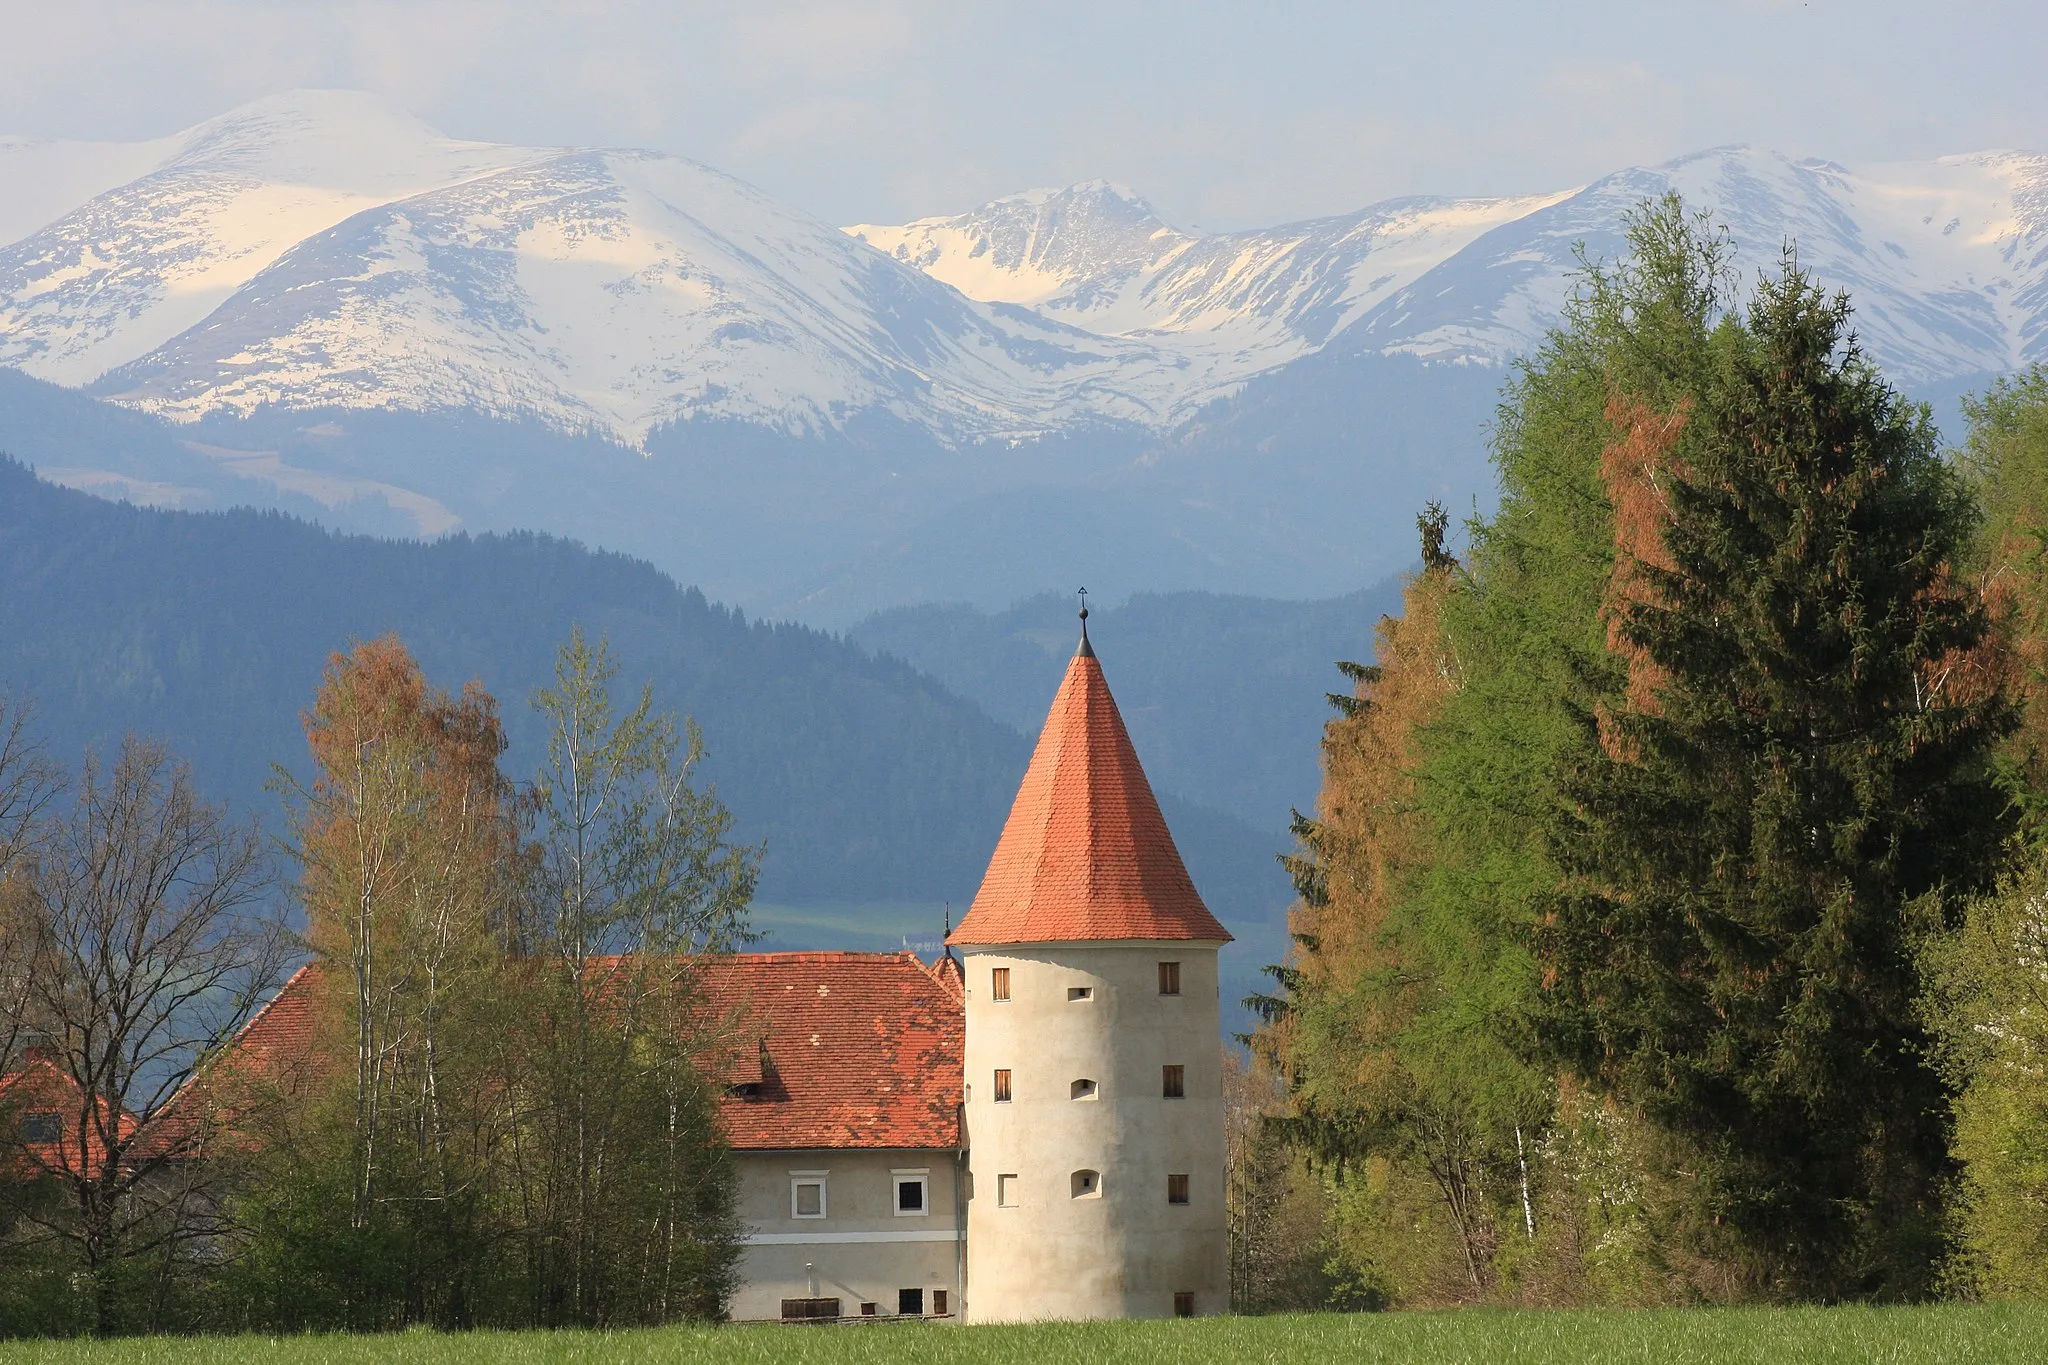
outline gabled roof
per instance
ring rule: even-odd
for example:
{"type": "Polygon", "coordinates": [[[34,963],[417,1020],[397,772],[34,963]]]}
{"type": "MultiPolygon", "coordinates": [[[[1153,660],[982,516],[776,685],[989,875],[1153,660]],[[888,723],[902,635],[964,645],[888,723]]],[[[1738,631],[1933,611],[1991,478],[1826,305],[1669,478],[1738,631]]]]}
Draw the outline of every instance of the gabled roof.
{"type": "Polygon", "coordinates": [[[865,1148],[957,1148],[963,1079],[964,1013],[957,969],[948,958],[929,968],[912,953],[795,952],[743,954],[708,961],[705,983],[716,1004],[738,1015],[743,1038],[759,1037],[759,1049],[741,1048],[740,1065],[727,1081],[746,1092],[727,1099],[722,1109],[732,1146],[739,1149],[865,1148]]]}
{"type": "Polygon", "coordinates": [[[82,1089],[70,1074],[37,1050],[32,1050],[16,1070],[0,1074],[0,1121],[25,1124],[32,1115],[50,1117],[59,1128],[56,1138],[31,1142],[25,1132],[0,1133],[0,1175],[18,1173],[83,1176],[106,1160],[106,1129],[112,1126],[117,1144],[133,1136],[138,1122],[130,1112],[121,1112],[116,1124],[106,1122],[114,1110],[104,1099],[94,1098],[88,1122],[80,1123],[87,1108],[82,1089]]]}
{"type": "Polygon", "coordinates": [[[974,945],[1124,939],[1227,941],[1233,938],[1203,903],[1185,869],[1084,631],[1082,640],[1060,686],[978,894],[948,943],[974,945]]]}
{"type": "MultiPolygon", "coordinates": [[[[928,967],[912,953],[807,952],[738,954],[703,958],[698,965],[707,1016],[732,1025],[731,1045],[703,1063],[729,1092],[720,1105],[730,1142],[737,1149],[896,1148],[954,1149],[959,1145],[963,1074],[963,998],[957,966],[947,959],[928,967]]],[[[242,1030],[215,1078],[233,1075],[287,1086],[308,1074],[314,1061],[321,966],[304,966],[242,1030]]]]}

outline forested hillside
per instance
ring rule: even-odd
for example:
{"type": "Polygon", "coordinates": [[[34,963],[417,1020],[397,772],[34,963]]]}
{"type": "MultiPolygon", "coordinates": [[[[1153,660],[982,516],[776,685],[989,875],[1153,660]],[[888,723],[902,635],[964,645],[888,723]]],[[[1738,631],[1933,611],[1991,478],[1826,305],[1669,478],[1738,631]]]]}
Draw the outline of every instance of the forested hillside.
{"type": "MultiPolygon", "coordinates": [[[[477,678],[500,699],[512,748],[506,766],[516,776],[532,770],[540,731],[527,703],[575,622],[610,639],[626,686],[652,681],[658,702],[700,722],[711,754],[704,770],[739,819],[738,837],[768,842],[761,896],[784,902],[963,901],[972,895],[1028,754],[1028,740],[908,666],[807,628],[748,621],[637,561],[538,535],[454,537],[430,545],[335,535],[273,512],[177,513],[114,504],[50,485],[13,461],[0,463],[0,688],[31,696],[54,755],[74,763],[82,745],[109,745],[130,729],[162,737],[193,763],[202,790],[243,810],[275,810],[264,789],[274,762],[302,769],[307,748],[299,725],[329,654],[355,640],[395,630],[443,687],[477,678]]],[[[1228,817],[1169,800],[1168,812],[1198,881],[1226,921],[1268,919],[1286,899],[1269,838],[1228,817]]]]}

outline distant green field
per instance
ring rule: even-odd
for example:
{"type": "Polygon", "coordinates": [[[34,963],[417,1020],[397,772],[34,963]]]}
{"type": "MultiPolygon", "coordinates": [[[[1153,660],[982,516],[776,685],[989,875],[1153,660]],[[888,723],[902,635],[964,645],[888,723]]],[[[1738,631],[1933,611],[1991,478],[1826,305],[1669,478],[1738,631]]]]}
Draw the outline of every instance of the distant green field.
{"type": "Polygon", "coordinates": [[[383,1337],[223,1338],[0,1344],[0,1361],[22,1365],[308,1365],[340,1362],[367,1365],[552,1365],[571,1362],[721,1363],[893,1362],[1006,1365],[1010,1362],[1293,1362],[1435,1365],[1439,1362],[1499,1362],[1504,1364],[1689,1365],[1695,1362],[2037,1362],[2048,1360],[2048,1307],[1943,1307],[1914,1309],[1860,1309],[1466,1312],[1205,1319],[1201,1321],[966,1328],[928,1324],[651,1330],[625,1333],[409,1334],[383,1337]]]}

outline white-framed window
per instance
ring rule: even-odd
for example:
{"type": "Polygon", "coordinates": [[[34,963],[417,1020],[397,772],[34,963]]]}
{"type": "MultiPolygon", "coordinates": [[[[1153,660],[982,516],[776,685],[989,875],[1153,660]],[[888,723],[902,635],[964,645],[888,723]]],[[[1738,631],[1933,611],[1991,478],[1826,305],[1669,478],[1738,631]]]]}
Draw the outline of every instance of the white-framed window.
{"type": "Polygon", "coordinates": [[[893,1209],[897,1217],[926,1216],[930,1209],[929,1168],[892,1170],[892,1179],[894,1188],[893,1209]]]}
{"type": "Polygon", "coordinates": [[[791,1218],[796,1219],[822,1219],[828,1217],[827,1190],[827,1171],[817,1171],[791,1171],[791,1218]]]}

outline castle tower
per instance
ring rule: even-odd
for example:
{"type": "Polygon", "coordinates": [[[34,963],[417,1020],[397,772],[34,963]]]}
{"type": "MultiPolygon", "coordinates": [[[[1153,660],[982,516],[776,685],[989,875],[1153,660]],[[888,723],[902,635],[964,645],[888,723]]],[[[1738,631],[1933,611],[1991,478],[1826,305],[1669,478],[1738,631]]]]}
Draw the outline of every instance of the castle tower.
{"type": "Polygon", "coordinates": [[[1231,937],[1200,899],[1178,854],[1087,638],[1084,610],[1081,642],[1063,680],[979,892],[950,941],[964,958],[966,1118],[970,1179],[965,1317],[972,1322],[1219,1314],[1228,1308],[1218,951],[1231,937]]]}

